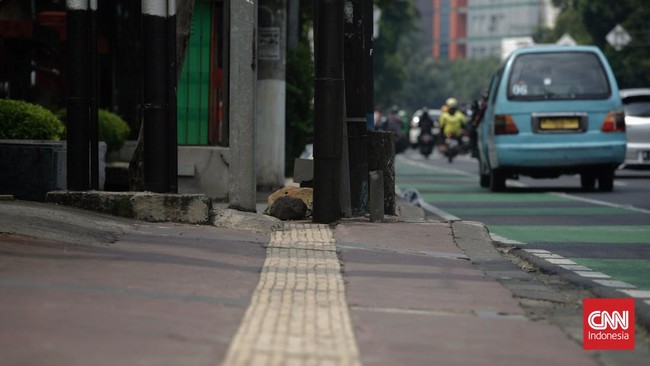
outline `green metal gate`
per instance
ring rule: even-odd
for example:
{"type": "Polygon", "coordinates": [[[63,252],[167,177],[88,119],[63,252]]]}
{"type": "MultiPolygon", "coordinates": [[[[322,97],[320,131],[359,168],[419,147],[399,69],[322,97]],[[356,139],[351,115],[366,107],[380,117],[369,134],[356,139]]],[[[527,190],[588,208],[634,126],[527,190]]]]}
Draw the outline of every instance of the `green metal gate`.
{"type": "Polygon", "coordinates": [[[196,0],[191,26],[190,35],[177,92],[178,124],[178,144],[183,145],[209,145],[210,102],[210,86],[212,35],[212,3],[196,0]]]}

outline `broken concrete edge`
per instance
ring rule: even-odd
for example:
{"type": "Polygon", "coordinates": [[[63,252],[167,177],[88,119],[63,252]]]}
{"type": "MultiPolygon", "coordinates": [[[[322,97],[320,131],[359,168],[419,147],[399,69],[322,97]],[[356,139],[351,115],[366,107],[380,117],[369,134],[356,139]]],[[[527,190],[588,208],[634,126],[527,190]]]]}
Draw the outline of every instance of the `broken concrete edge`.
{"type": "MultiPolygon", "coordinates": [[[[526,272],[517,265],[501,255],[490,235],[489,230],[485,224],[479,222],[465,221],[453,221],[451,223],[454,239],[459,247],[469,256],[472,262],[478,265],[489,276],[493,266],[502,261],[507,261],[522,271],[522,276],[529,276],[526,272]]],[[[615,289],[600,285],[590,279],[580,276],[569,270],[563,269],[525,251],[519,246],[515,246],[511,253],[529,265],[537,271],[549,275],[556,275],[580,289],[585,289],[596,297],[603,298],[625,298],[629,296],[615,289]]],[[[650,305],[646,304],[644,299],[635,299],[635,320],[637,325],[643,328],[646,332],[650,332],[650,305]]],[[[505,285],[504,280],[499,282],[505,285]]],[[[515,290],[513,295],[518,296],[515,290]]]]}
{"type": "Polygon", "coordinates": [[[211,215],[210,224],[216,227],[223,228],[235,228],[250,231],[263,232],[267,233],[269,232],[281,230],[284,225],[282,220],[269,215],[251,212],[241,211],[229,208],[226,204],[214,204],[211,211],[211,215]]]}
{"type": "Polygon", "coordinates": [[[148,192],[116,192],[94,191],[54,191],[47,193],[46,202],[59,205],[78,208],[127,218],[131,218],[151,222],[176,222],[192,224],[209,224],[211,220],[211,213],[212,203],[207,196],[200,194],[164,194],[148,192]]]}

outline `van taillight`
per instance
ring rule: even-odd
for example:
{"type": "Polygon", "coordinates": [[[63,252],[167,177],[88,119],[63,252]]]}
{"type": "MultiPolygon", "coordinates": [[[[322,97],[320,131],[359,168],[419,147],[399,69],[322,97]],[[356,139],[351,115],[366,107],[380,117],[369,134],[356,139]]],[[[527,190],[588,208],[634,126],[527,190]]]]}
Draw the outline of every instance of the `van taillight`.
{"type": "Polygon", "coordinates": [[[495,135],[505,135],[518,134],[519,131],[511,116],[509,115],[495,115],[494,120],[495,135]]]}
{"type": "Polygon", "coordinates": [[[626,132],[624,111],[613,111],[608,113],[601,127],[602,132],[626,132]]]}

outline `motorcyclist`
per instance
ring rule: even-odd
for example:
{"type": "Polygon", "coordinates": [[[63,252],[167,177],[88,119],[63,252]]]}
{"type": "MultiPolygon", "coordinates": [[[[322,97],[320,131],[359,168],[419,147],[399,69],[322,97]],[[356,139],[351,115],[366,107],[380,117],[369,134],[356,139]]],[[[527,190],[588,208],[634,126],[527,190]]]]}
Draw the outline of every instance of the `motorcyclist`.
{"type": "Polygon", "coordinates": [[[418,142],[420,146],[420,151],[427,159],[432,151],[433,147],[435,143],[433,133],[434,122],[431,118],[426,107],[422,107],[422,114],[419,119],[418,126],[420,129],[420,133],[418,137],[418,142]]]}
{"type": "MultiPolygon", "coordinates": [[[[457,100],[452,97],[447,99],[445,104],[446,110],[441,114],[440,121],[440,125],[444,137],[454,139],[460,141],[463,131],[463,129],[467,121],[465,116],[457,107],[457,100]]],[[[448,146],[445,146],[445,154],[451,164],[453,158],[457,153],[456,149],[452,149],[448,146]]]]}
{"type": "Polygon", "coordinates": [[[422,110],[422,114],[418,123],[418,125],[420,128],[420,135],[425,134],[432,134],[432,128],[433,130],[434,123],[430,116],[426,107],[424,107],[420,110],[422,110]]]}
{"type": "Polygon", "coordinates": [[[464,114],[457,108],[457,100],[452,97],[446,100],[445,106],[447,107],[447,111],[445,111],[441,114],[440,121],[440,125],[442,129],[443,133],[446,137],[454,137],[458,138],[462,134],[464,125],[466,124],[466,118],[464,114]]]}

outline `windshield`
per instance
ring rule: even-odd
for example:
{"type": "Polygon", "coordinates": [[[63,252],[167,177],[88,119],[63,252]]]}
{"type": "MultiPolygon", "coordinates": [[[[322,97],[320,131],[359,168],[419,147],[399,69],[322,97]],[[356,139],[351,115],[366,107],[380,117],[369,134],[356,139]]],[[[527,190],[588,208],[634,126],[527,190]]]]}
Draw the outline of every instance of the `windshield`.
{"type": "Polygon", "coordinates": [[[609,97],[611,92],[605,71],[596,54],[589,52],[551,52],[519,55],[514,61],[508,85],[508,98],[512,100],[580,99],[605,99],[609,97]]]}

